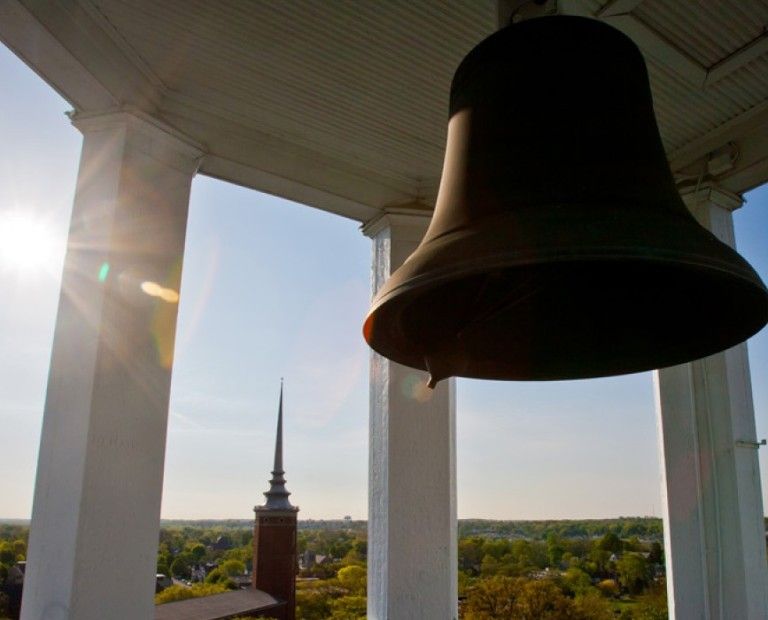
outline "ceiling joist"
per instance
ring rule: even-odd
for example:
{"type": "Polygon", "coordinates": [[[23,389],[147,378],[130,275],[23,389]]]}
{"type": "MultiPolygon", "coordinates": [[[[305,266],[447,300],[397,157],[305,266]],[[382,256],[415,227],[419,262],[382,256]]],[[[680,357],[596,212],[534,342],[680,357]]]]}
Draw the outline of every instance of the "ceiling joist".
{"type": "Polygon", "coordinates": [[[748,44],[709,68],[703,86],[709,86],[719,81],[745,65],[768,52],[768,33],[764,32],[748,44]]]}

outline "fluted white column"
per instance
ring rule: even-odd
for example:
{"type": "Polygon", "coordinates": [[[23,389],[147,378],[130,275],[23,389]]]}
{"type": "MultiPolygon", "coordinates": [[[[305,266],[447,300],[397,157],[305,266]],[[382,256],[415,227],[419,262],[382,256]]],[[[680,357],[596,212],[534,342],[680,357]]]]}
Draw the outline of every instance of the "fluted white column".
{"type": "MultiPolygon", "coordinates": [[[[372,620],[449,620],[457,617],[457,556],[455,434],[455,379],[443,380],[433,392],[426,387],[426,373],[402,366],[373,353],[371,357],[369,473],[368,617],[372,620]]],[[[367,225],[363,231],[373,239],[373,288],[374,294],[387,278],[413,251],[425,233],[432,212],[416,209],[392,209],[379,219],[367,225]]]]}
{"type": "Polygon", "coordinates": [[[153,601],[169,395],[179,289],[191,181],[197,169],[202,152],[148,117],[120,112],[74,119],[84,138],[56,323],[41,440],[22,611],[24,620],[60,620],[147,619],[154,617],[153,601]]]}
{"type": "MultiPolygon", "coordinates": [[[[657,414],[662,463],[662,489],[670,618],[678,620],[765,620],[768,616],[768,567],[766,563],[765,532],[747,346],[743,343],[721,353],[691,363],[656,371],[657,414]]],[[[684,197],[695,217],[722,241],[734,247],[732,212],[743,203],[740,197],[712,187],[706,187],[684,197]]]]}

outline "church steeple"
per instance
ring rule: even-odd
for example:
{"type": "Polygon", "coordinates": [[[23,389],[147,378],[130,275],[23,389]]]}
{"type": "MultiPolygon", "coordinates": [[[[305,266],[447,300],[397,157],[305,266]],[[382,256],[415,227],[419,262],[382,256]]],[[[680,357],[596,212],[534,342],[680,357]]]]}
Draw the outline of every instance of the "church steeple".
{"type": "Polygon", "coordinates": [[[283,466],[283,386],[281,380],[274,462],[269,491],[265,492],[266,500],[265,504],[254,508],[255,514],[253,546],[253,564],[252,583],[254,588],[268,593],[280,602],[280,606],[270,611],[270,615],[281,620],[295,620],[295,579],[298,571],[297,552],[297,518],[298,508],[291,505],[288,498],[290,494],[286,489],[283,466]]]}
{"type": "Polygon", "coordinates": [[[283,384],[281,380],[276,438],[275,446],[274,463],[269,491],[264,493],[267,499],[264,505],[257,508],[259,510],[276,510],[287,511],[298,510],[291,505],[288,498],[290,494],[285,487],[286,482],[284,477],[283,462],[283,441],[282,437],[283,423],[283,384]]]}

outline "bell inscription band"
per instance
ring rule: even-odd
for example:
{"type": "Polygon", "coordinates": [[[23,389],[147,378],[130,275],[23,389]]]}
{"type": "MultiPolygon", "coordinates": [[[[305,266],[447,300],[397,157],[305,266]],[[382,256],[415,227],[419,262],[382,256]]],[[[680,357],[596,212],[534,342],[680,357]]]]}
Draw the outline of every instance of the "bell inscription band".
{"type": "Polygon", "coordinates": [[[678,195],[656,125],[645,63],[639,50],[628,37],[604,23],[580,17],[555,16],[532,19],[506,27],[478,44],[460,64],[452,82],[446,156],[433,218],[422,243],[377,293],[364,325],[364,336],[373,349],[395,362],[431,372],[430,386],[449,376],[512,380],[560,380],[616,375],[664,367],[707,356],[746,339],[768,322],[768,291],[748,262],[697,223],[678,195]]]}

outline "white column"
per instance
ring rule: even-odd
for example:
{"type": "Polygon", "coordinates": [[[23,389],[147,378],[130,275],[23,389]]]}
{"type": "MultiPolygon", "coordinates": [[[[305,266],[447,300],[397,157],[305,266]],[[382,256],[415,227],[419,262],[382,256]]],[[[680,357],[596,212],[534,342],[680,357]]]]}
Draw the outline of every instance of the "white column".
{"type": "MultiPolygon", "coordinates": [[[[368,617],[372,620],[448,620],[457,618],[457,550],[455,440],[455,379],[443,380],[433,392],[426,387],[427,374],[389,361],[373,352],[371,358],[369,465],[368,617]]],[[[432,212],[421,209],[394,209],[365,227],[364,233],[373,239],[373,288],[374,294],[388,277],[413,251],[425,233],[432,212]]]]}
{"type": "MultiPolygon", "coordinates": [[[[768,580],[761,489],[747,347],[744,343],[720,353],[691,363],[656,371],[657,416],[662,463],[662,488],[670,619],[763,620],[768,618],[768,580]]],[[[740,197],[710,186],[685,196],[686,203],[699,221],[725,243],[734,246],[732,211],[743,203],[740,197]]]]}
{"type": "Polygon", "coordinates": [[[202,153],[148,118],[120,112],[74,119],[84,138],[55,331],[41,439],[22,611],[24,620],[153,619],[153,601],[170,382],[180,279],[191,181],[202,153]]]}

